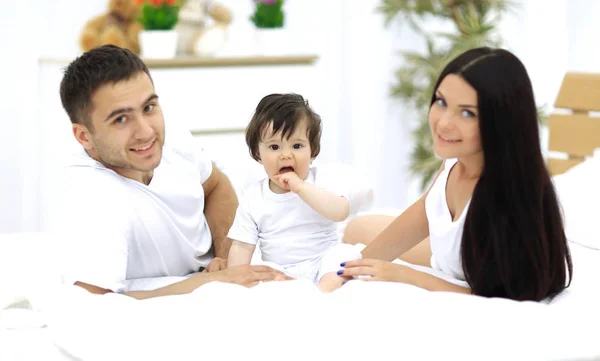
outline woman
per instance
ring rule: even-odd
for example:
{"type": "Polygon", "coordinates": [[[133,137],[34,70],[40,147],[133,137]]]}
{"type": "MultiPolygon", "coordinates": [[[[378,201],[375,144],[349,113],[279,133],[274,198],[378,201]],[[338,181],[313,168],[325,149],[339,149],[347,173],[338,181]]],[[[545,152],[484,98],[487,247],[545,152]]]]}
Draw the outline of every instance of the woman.
{"type": "MultiPolygon", "coordinates": [[[[556,194],[541,153],[536,105],[530,80],[523,64],[509,51],[484,47],[467,51],[448,64],[439,77],[432,97],[429,119],[435,153],[444,160],[431,188],[417,201],[385,228],[362,252],[363,260],[344,262],[339,274],[345,276],[372,276],[360,279],[404,282],[431,290],[471,293],[480,296],[539,301],[557,294],[571,283],[572,264],[556,194]],[[430,266],[467,283],[469,287],[463,287],[402,265],[389,263],[394,259],[404,255],[403,259],[413,263],[430,266]]],[[[358,219],[347,227],[347,238],[368,243],[368,238],[356,239],[376,232],[386,222],[380,219],[373,223],[373,229],[360,231],[361,225],[367,227],[373,221],[358,219]]]]}

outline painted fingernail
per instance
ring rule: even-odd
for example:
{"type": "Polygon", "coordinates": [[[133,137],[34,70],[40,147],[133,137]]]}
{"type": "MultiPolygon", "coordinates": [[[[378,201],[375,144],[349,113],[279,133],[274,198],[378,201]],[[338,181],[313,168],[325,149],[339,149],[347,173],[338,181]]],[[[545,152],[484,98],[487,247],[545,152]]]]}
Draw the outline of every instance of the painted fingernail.
{"type": "Polygon", "coordinates": [[[342,275],[343,274],[343,270],[339,270],[337,273],[337,275],[342,275]]]}
{"type": "Polygon", "coordinates": [[[340,264],[341,267],[345,267],[345,262],[344,262],[340,264]]]}

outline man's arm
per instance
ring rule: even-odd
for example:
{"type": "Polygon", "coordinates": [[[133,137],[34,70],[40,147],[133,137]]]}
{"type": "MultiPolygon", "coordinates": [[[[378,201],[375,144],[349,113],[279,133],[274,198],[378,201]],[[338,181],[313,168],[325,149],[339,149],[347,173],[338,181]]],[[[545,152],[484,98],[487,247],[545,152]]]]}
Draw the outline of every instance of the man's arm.
{"type": "Polygon", "coordinates": [[[213,162],[211,175],[203,184],[205,199],[205,208],[204,212],[211,232],[214,249],[214,256],[227,259],[231,245],[231,240],[227,239],[227,234],[233,222],[238,204],[238,200],[234,190],[227,176],[216,167],[213,162]]]}
{"type": "MultiPolygon", "coordinates": [[[[139,300],[170,295],[178,295],[190,293],[195,289],[206,283],[217,280],[216,279],[217,272],[213,273],[200,273],[190,277],[182,281],[163,287],[154,290],[132,291],[123,292],[122,294],[132,297],[139,300]]],[[[81,287],[94,294],[103,294],[112,293],[112,291],[107,289],[81,282],[76,282],[75,285],[81,287]]]]}
{"type": "MultiPolygon", "coordinates": [[[[188,294],[204,284],[215,281],[236,284],[247,287],[251,287],[261,282],[290,280],[291,278],[283,273],[267,266],[257,265],[246,265],[232,267],[225,270],[208,273],[197,273],[190,277],[182,281],[163,287],[154,290],[144,291],[129,291],[122,294],[139,300],[170,295],[177,295],[188,294]]],[[[94,294],[102,294],[111,293],[113,291],[96,286],[80,282],[75,282],[74,285],[81,287],[94,294]]]]}

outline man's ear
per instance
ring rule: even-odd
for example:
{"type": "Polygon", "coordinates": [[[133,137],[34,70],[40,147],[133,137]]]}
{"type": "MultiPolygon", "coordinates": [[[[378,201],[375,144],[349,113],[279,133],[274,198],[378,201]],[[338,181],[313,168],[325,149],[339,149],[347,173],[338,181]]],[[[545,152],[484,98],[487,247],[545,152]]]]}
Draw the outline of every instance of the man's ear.
{"type": "Polygon", "coordinates": [[[76,124],[72,124],[72,128],[73,134],[78,142],[85,148],[83,149],[89,150],[93,148],[93,144],[90,140],[90,133],[88,128],[84,125],[75,123],[76,124]]]}

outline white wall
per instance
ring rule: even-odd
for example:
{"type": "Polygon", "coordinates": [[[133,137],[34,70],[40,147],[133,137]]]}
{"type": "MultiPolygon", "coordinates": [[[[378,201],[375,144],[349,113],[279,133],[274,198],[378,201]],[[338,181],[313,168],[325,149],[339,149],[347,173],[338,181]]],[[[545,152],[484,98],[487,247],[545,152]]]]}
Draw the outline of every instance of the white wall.
{"type": "MultiPolygon", "coordinates": [[[[310,99],[325,121],[322,160],[340,160],[368,170],[379,195],[379,205],[403,208],[419,194],[407,173],[408,155],[412,146],[408,127],[412,119],[410,110],[388,95],[394,71],[402,62],[396,50],[420,49],[424,45],[409,30],[402,27],[384,28],[382,16],[374,12],[379,0],[287,0],[288,26],[294,31],[295,43],[316,50],[320,57],[318,69],[322,77],[319,83],[321,99],[310,99]]],[[[0,232],[35,230],[41,227],[35,218],[38,196],[36,192],[41,158],[37,148],[44,140],[44,135],[36,126],[37,59],[40,55],[70,57],[78,53],[77,36],[86,19],[103,11],[108,0],[26,0],[6,3],[0,24],[3,56],[0,61],[2,116],[2,130],[0,137],[0,232]]],[[[531,74],[539,104],[552,104],[564,73],[567,69],[600,71],[594,35],[600,30],[594,15],[600,7],[595,0],[523,0],[513,16],[504,22],[503,33],[507,47],[521,57],[531,74]]],[[[246,21],[252,0],[222,0],[233,9],[237,21],[232,28],[232,41],[243,42],[252,26],[246,21]]]]}

